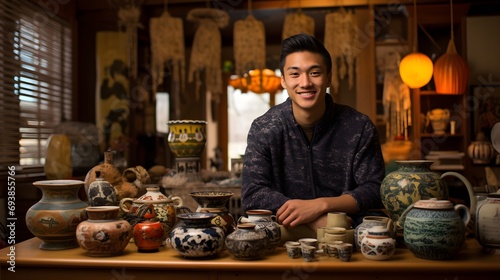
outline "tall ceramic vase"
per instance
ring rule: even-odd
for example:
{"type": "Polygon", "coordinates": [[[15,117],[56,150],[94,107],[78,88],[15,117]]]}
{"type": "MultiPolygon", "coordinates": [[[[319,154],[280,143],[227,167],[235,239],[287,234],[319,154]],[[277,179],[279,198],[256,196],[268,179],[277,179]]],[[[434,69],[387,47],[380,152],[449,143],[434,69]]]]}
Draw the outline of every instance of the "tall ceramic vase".
{"type": "Polygon", "coordinates": [[[177,158],[192,157],[200,157],[205,147],[206,139],[206,135],[205,131],[207,122],[200,120],[172,120],[167,123],[169,127],[168,142],[169,147],[173,153],[177,158]]]}
{"type": "Polygon", "coordinates": [[[74,248],[79,246],[75,236],[76,229],[80,222],[85,219],[84,211],[87,206],[87,203],[79,199],[78,194],[79,189],[84,186],[84,182],[77,180],[47,180],[34,182],[33,185],[42,191],[42,198],[28,210],[25,217],[27,226],[31,233],[43,241],[40,246],[40,249],[51,250],[60,250],[74,248]]]}

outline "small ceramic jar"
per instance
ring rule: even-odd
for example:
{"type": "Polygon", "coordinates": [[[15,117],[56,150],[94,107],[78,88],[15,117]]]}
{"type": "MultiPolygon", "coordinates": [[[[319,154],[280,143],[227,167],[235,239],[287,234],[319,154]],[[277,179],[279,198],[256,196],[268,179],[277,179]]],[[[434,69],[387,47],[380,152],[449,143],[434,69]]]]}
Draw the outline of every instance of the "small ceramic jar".
{"type": "Polygon", "coordinates": [[[175,227],[170,233],[170,238],[171,246],[181,255],[188,258],[198,258],[215,257],[224,249],[225,235],[223,228],[211,225],[211,220],[216,217],[216,214],[210,213],[195,212],[191,213],[179,214],[178,217],[181,222],[179,226],[175,227]]]}
{"type": "Polygon", "coordinates": [[[281,230],[279,225],[276,221],[276,217],[272,213],[272,211],[264,209],[256,209],[252,210],[247,210],[246,213],[249,217],[240,217],[239,222],[244,223],[248,222],[256,224],[257,229],[265,232],[267,236],[268,241],[268,245],[265,250],[267,255],[273,253],[275,249],[281,241],[281,230]]]}
{"type": "Polygon", "coordinates": [[[227,249],[236,259],[247,260],[259,259],[263,257],[268,241],[266,235],[263,231],[256,230],[256,225],[252,223],[244,223],[238,225],[236,230],[227,236],[225,240],[225,244],[227,249]]]}
{"type": "Polygon", "coordinates": [[[371,260],[386,260],[392,257],[394,253],[395,249],[395,239],[391,238],[388,230],[385,226],[375,226],[367,229],[367,234],[362,238],[360,248],[361,246],[361,252],[364,257],[371,260]]]}
{"type": "Polygon", "coordinates": [[[500,218],[498,214],[500,211],[500,193],[490,193],[485,200],[483,200],[478,204],[475,216],[476,220],[475,224],[476,238],[481,245],[485,247],[496,248],[500,248],[500,218]]]}
{"type": "Polygon", "coordinates": [[[135,244],[138,248],[138,252],[153,252],[158,251],[160,246],[162,246],[164,239],[164,232],[163,228],[161,224],[155,217],[154,208],[151,203],[148,207],[148,211],[144,213],[143,217],[145,220],[137,223],[134,227],[133,231],[133,235],[135,244]]]}

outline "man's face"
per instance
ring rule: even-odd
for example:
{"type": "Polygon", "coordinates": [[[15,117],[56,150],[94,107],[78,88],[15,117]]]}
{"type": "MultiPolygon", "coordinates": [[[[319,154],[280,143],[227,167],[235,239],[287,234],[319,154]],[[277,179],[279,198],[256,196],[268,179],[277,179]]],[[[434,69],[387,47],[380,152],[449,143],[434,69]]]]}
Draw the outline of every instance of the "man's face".
{"type": "Polygon", "coordinates": [[[313,53],[306,51],[292,53],[287,56],[285,61],[284,72],[281,77],[281,85],[287,90],[288,94],[294,105],[294,108],[298,107],[298,109],[307,111],[316,109],[319,105],[324,103],[324,99],[326,92],[326,88],[330,85],[331,73],[327,73],[326,66],[320,54],[313,53]]]}

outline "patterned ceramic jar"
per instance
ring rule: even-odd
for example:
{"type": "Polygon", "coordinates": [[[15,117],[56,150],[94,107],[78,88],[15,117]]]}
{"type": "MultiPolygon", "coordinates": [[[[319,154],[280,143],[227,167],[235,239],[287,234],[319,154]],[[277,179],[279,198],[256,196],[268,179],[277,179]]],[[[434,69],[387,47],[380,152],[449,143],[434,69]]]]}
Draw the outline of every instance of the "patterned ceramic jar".
{"type": "Polygon", "coordinates": [[[403,226],[404,238],[404,242],[407,247],[416,257],[434,260],[451,259],[458,253],[465,239],[465,229],[471,217],[469,210],[465,205],[458,204],[454,206],[450,201],[446,200],[428,199],[430,200],[421,200],[407,208],[400,218],[399,224],[403,226]]]}
{"type": "Polygon", "coordinates": [[[249,260],[262,258],[265,252],[264,250],[267,245],[267,241],[268,241],[264,232],[256,229],[255,228],[256,225],[252,223],[244,223],[238,225],[236,230],[232,233],[227,236],[225,240],[225,244],[227,249],[236,259],[249,260]]]}
{"type": "Polygon", "coordinates": [[[392,257],[394,253],[395,249],[395,240],[391,237],[388,229],[384,226],[375,226],[367,229],[367,234],[362,238],[361,243],[361,252],[364,257],[368,259],[375,260],[386,260],[392,257]]]}
{"type": "Polygon", "coordinates": [[[483,200],[478,204],[475,217],[476,218],[475,227],[475,236],[478,241],[482,246],[492,248],[500,248],[500,203],[500,193],[490,193],[485,200],[483,200]]]}
{"type": "Polygon", "coordinates": [[[224,248],[225,236],[223,228],[211,225],[211,220],[216,217],[216,214],[210,213],[195,212],[191,213],[179,214],[178,217],[182,224],[174,228],[170,233],[170,242],[172,247],[181,255],[188,258],[195,258],[216,257],[224,248]]]}
{"type": "Polygon", "coordinates": [[[266,254],[270,254],[274,252],[275,248],[277,247],[281,240],[281,230],[278,223],[276,221],[276,217],[272,213],[272,211],[264,209],[256,209],[252,210],[247,210],[246,213],[249,217],[240,217],[239,222],[244,223],[248,222],[256,224],[256,228],[261,231],[265,232],[268,240],[268,245],[266,249],[266,254]]]}
{"type": "Polygon", "coordinates": [[[168,138],[168,144],[170,149],[177,158],[188,157],[200,157],[205,147],[206,139],[205,131],[207,122],[200,120],[173,120],[168,122],[169,129],[168,138]]]}
{"type": "MultiPolygon", "coordinates": [[[[382,226],[390,230],[392,230],[392,224],[393,224],[390,218],[381,216],[365,216],[363,219],[362,223],[357,226],[354,231],[355,237],[356,246],[358,250],[361,248],[361,242],[364,237],[368,234],[367,230],[372,227],[377,226],[382,226]]],[[[391,236],[393,236],[394,232],[389,232],[391,236]]]]}

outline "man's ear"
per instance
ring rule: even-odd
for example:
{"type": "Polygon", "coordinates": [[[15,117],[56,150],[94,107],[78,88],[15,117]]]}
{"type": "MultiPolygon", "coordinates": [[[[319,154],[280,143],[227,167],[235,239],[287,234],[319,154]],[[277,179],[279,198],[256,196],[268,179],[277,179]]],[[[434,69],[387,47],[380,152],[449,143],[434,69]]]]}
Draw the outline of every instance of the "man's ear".
{"type": "Polygon", "coordinates": [[[286,84],[285,79],[283,75],[281,75],[281,87],[282,85],[283,89],[286,89],[286,84]]]}

